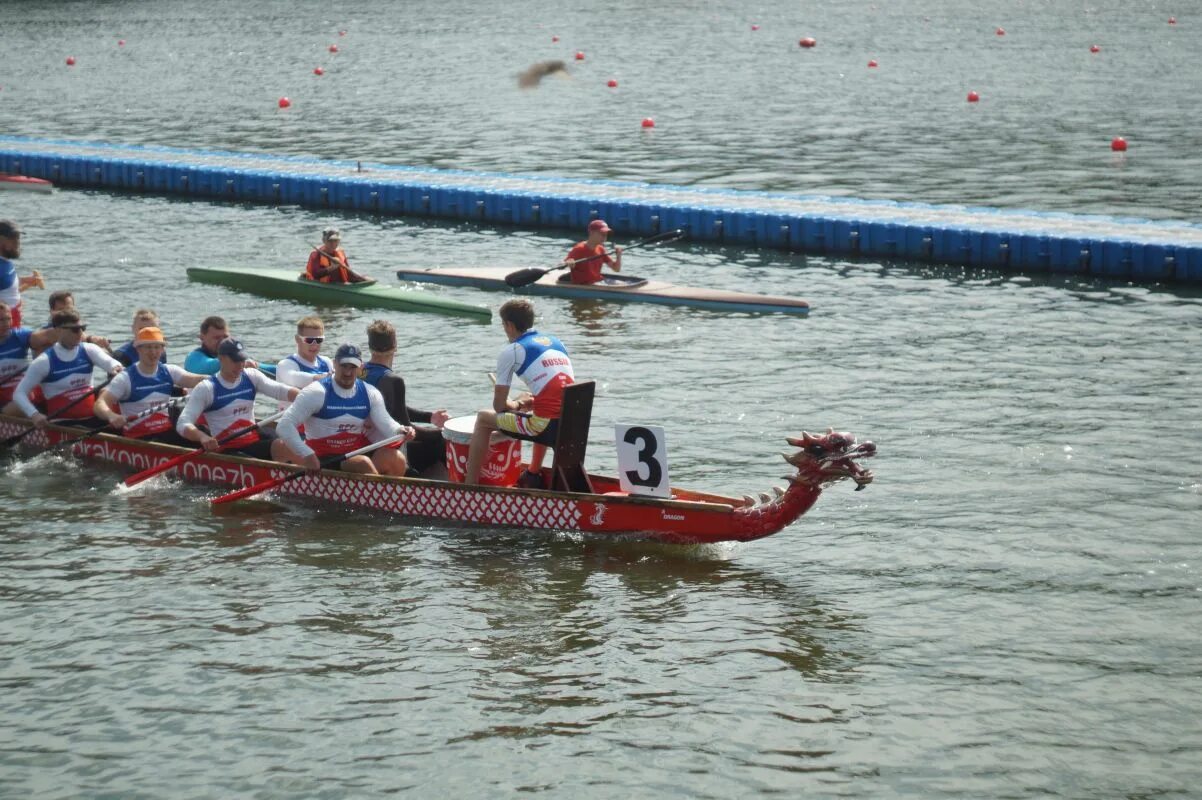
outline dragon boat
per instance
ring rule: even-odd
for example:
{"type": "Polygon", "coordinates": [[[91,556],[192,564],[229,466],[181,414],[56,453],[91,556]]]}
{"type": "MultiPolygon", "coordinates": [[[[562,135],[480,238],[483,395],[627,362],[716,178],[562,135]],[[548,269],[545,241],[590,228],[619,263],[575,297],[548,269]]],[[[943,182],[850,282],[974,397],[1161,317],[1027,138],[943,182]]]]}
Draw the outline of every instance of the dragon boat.
{"type": "MultiPolygon", "coordinates": [[[[807,512],[828,484],[850,478],[860,490],[873,480],[873,473],[861,467],[856,460],[876,454],[872,442],[858,443],[852,435],[831,430],[824,434],[785,439],[796,450],[783,456],[796,471],[785,479],[789,486],[756,496],[737,498],[673,488],[670,499],[623,493],[618,479],[590,474],[591,493],[497,486],[478,486],[424,479],[358,475],[328,470],[307,474],[280,487],[275,496],[373,510],[422,524],[449,524],[582,533],[605,537],[635,537],[680,544],[754,540],[777,533],[807,512]]],[[[110,463],[131,471],[148,469],[190,450],[106,433],[81,434],[80,429],[54,424],[26,436],[21,446],[43,449],[57,447],[84,459],[110,463]]],[[[188,481],[228,488],[249,486],[300,471],[300,467],[230,455],[207,453],[182,463],[169,473],[188,481]]],[[[26,433],[31,424],[27,419],[0,415],[0,438],[26,433]]]]}

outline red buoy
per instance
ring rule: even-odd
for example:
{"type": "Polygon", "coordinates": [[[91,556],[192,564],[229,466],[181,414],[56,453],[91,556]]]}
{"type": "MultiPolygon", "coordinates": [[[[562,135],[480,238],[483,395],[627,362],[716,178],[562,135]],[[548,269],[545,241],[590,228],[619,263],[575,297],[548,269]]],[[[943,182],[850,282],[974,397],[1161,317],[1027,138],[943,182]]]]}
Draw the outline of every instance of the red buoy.
{"type": "Polygon", "coordinates": [[[810,37],[806,37],[799,40],[799,45],[803,48],[813,48],[816,44],[816,40],[810,37]]]}
{"type": "Polygon", "coordinates": [[[72,56],[68,56],[65,62],[67,66],[74,66],[76,62],[76,58],[72,56]]]}
{"type": "Polygon", "coordinates": [[[644,118],[641,123],[642,128],[651,128],[655,127],[655,122],[653,118],[644,118]]]}
{"type": "Polygon", "coordinates": [[[117,41],[118,46],[123,47],[126,43],[124,39],[121,39],[117,41]]]}
{"type": "Polygon", "coordinates": [[[1125,152],[1128,147],[1127,142],[1123,136],[1115,136],[1111,142],[1111,150],[1117,152],[1125,152]]]}
{"type": "Polygon", "coordinates": [[[1168,24],[1173,25],[1177,24],[1177,22],[1176,18],[1171,16],[1168,20],[1168,24]]]}
{"type": "Polygon", "coordinates": [[[555,43],[559,41],[559,37],[557,35],[553,35],[551,38],[551,42],[555,43]]]}
{"type": "Polygon", "coordinates": [[[339,51],[338,45],[334,44],[330,44],[327,50],[331,53],[335,53],[339,51]]]}
{"type": "Polygon", "coordinates": [[[346,30],[340,30],[339,32],[339,36],[345,36],[347,32],[346,30]]]}
{"type": "Polygon", "coordinates": [[[1006,33],[1004,29],[1000,27],[998,27],[995,32],[997,36],[1004,36],[1006,33]]]}
{"type": "Polygon", "coordinates": [[[585,54],[581,51],[577,51],[575,54],[575,60],[580,61],[585,59],[585,54]]]}
{"type": "Polygon", "coordinates": [[[281,97],[278,101],[278,106],[281,108],[287,108],[291,106],[291,102],[289,98],[285,96],[286,97],[281,97]]]}
{"type": "Polygon", "coordinates": [[[618,85],[618,81],[615,79],[609,79],[606,85],[610,88],[616,88],[618,85]]]}
{"type": "Polygon", "coordinates": [[[1099,53],[1101,48],[1097,45],[1095,44],[1090,47],[1090,52],[1093,53],[1099,53]]]}
{"type": "Polygon", "coordinates": [[[320,76],[324,74],[324,69],[320,67],[316,67],[313,71],[314,75],[320,76]]]}
{"type": "Polygon", "coordinates": [[[979,102],[980,97],[977,91],[970,91],[967,96],[967,101],[971,103],[979,102]]]}
{"type": "Polygon", "coordinates": [[[869,60],[867,64],[868,68],[877,68],[879,63],[875,60],[869,60]]]}
{"type": "Polygon", "coordinates": [[[751,27],[751,31],[755,31],[759,30],[760,26],[757,24],[752,24],[751,27]]]}

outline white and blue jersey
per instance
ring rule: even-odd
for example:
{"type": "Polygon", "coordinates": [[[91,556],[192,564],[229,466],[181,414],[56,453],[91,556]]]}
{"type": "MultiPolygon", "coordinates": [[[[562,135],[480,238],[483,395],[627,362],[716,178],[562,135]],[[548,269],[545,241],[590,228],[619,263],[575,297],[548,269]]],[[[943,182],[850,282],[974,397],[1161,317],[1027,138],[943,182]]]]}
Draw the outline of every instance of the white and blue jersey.
{"type": "MultiPolygon", "coordinates": [[[[142,373],[139,365],[135,365],[117,376],[109,386],[107,391],[120,405],[120,413],[127,418],[140,414],[155,406],[160,406],[171,398],[174,388],[186,373],[183,369],[175,365],[158,364],[154,373],[148,376],[142,373]]],[[[170,429],[171,425],[168,409],[164,408],[158,412],[142,418],[124,428],[124,435],[136,438],[161,433],[170,429]]]]}
{"type": "MultiPolygon", "coordinates": [[[[258,393],[278,400],[285,399],[291,388],[270,379],[254,368],[245,368],[233,383],[227,383],[219,373],[197,384],[190,393],[184,409],[177,423],[177,431],[183,436],[188,425],[199,425],[203,419],[213,437],[220,439],[240,428],[251,428],[255,426],[254,403],[258,393]]],[[[249,430],[245,436],[235,438],[226,445],[232,448],[244,447],[258,440],[257,432],[249,430]]]]}
{"type": "Polygon", "coordinates": [[[509,386],[515,374],[525,382],[534,398],[532,411],[535,416],[553,420],[560,416],[563,388],[574,382],[573,367],[565,346],[556,337],[529,330],[502,349],[497,365],[497,386],[509,386]]]}
{"type": "Polygon", "coordinates": [[[21,298],[18,275],[15,266],[11,260],[0,257],[0,302],[6,303],[11,309],[15,309],[21,303],[21,298]]]}
{"type": "Polygon", "coordinates": [[[33,332],[26,328],[12,328],[9,335],[0,345],[0,405],[6,404],[11,401],[18,382],[17,375],[24,371],[29,359],[30,339],[33,332]]]}
{"type": "Polygon", "coordinates": [[[94,399],[91,395],[93,369],[98,366],[110,373],[119,370],[121,365],[96,345],[84,343],[69,350],[57,343],[32,361],[14,394],[14,401],[28,417],[39,412],[29,397],[33,389],[40,386],[45,400],[47,416],[70,419],[91,418],[94,399]],[[80,402],[62,414],[76,399],[80,402]]]}
{"type": "Polygon", "coordinates": [[[322,456],[349,452],[366,445],[371,441],[390,437],[401,431],[403,427],[388,415],[382,396],[378,390],[357,379],[352,388],[343,388],[331,377],[303,389],[277,426],[278,434],[293,452],[302,457],[315,453],[322,456]],[[301,425],[304,429],[304,438],[301,437],[301,425]]]}

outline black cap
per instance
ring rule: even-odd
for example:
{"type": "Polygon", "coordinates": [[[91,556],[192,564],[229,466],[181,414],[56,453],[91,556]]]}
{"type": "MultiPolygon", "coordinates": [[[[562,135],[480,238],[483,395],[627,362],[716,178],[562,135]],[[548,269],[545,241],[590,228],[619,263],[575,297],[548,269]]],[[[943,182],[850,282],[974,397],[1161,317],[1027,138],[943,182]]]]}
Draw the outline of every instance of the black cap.
{"type": "Polygon", "coordinates": [[[9,238],[18,236],[22,233],[16,223],[9,220],[0,220],[0,237],[9,238]]]}
{"type": "Polygon", "coordinates": [[[347,343],[339,346],[334,356],[334,361],[337,366],[346,363],[362,366],[363,361],[360,349],[356,346],[352,344],[347,343]]]}
{"type": "Polygon", "coordinates": [[[218,355],[222,356],[226,356],[236,361],[245,361],[250,357],[239,340],[227,337],[220,342],[217,349],[218,355]]]}

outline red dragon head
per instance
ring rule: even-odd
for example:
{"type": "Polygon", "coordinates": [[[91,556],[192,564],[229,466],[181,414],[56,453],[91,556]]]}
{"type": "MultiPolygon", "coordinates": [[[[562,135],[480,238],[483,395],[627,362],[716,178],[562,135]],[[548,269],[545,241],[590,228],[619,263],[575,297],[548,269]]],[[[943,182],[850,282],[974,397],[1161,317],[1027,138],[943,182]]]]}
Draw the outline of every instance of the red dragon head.
{"type": "Polygon", "coordinates": [[[792,454],[783,454],[784,459],[798,469],[798,474],[788,477],[789,482],[805,484],[817,488],[825,484],[850,477],[857,484],[856,491],[861,490],[873,481],[874,476],[872,472],[859,466],[854,459],[870,457],[876,455],[876,445],[869,440],[858,444],[854,435],[844,432],[835,432],[832,427],[825,435],[814,435],[803,431],[801,438],[787,437],[786,442],[800,449],[792,454]]]}

